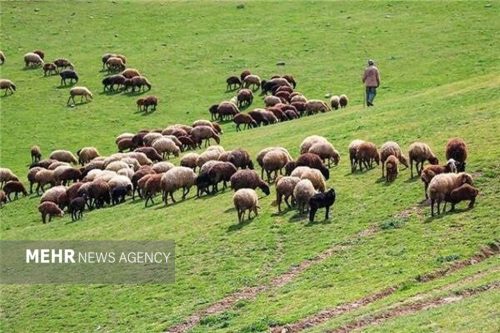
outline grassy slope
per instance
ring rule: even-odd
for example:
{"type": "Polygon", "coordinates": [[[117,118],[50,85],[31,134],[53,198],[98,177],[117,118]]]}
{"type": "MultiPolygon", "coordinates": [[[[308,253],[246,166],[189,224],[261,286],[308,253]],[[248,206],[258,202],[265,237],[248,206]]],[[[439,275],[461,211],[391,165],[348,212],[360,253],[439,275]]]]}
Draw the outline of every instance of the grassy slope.
{"type": "MultiPolygon", "coordinates": [[[[500,105],[498,66],[494,61],[500,49],[492,40],[497,28],[498,7],[486,8],[483,3],[302,3],[249,3],[244,10],[236,10],[232,3],[180,3],[134,2],[117,4],[96,2],[73,5],[66,3],[1,3],[2,25],[16,28],[0,32],[7,63],[1,67],[1,76],[17,82],[19,92],[0,101],[0,164],[24,175],[30,145],[38,143],[46,154],[55,147],[75,150],[84,145],[96,145],[104,155],[113,152],[115,134],[206,117],[209,104],[231,96],[223,93],[225,76],[249,67],[264,78],[281,71],[294,74],[299,81],[299,90],[313,98],[321,98],[326,92],[347,93],[353,106],[346,110],[236,134],[230,124],[226,125],[222,143],[228,149],[242,146],[254,154],[268,145],[283,145],[296,155],[300,141],[309,134],[325,135],[341,150],[343,158],[329,181],[339,192],[332,223],[304,224],[291,212],[277,217],[271,203],[274,197],[262,198],[260,218],[237,228],[229,192],[201,200],[191,200],[165,209],[160,205],[144,210],[142,201],[86,214],[83,223],[66,224],[68,218],[43,226],[36,211],[37,198],[22,199],[0,210],[2,239],[173,239],[177,240],[176,285],[159,286],[2,286],[2,325],[6,331],[90,331],[100,326],[107,330],[132,331],[161,330],[243,286],[262,283],[297,263],[371,225],[394,219],[404,223],[402,228],[381,233],[355,247],[352,251],[315,266],[289,285],[230,312],[230,316],[207,321],[194,330],[259,331],[272,322],[292,322],[317,311],[359,297],[441,266],[437,258],[454,254],[464,258],[473,254],[479,246],[500,236],[493,207],[498,206],[499,109],[500,105]],[[408,181],[408,169],[390,187],[377,182],[380,170],[350,176],[345,148],[352,139],[365,138],[380,144],[387,140],[396,140],[405,148],[414,140],[428,141],[442,160],[445,141],[451,136],[461,136],[470,144],[470,172],[475,172],[482,194],[475,210],[429,221],[428,210],[412,212],[409,218],[393,217],[399,212],[414,206],[423,197],[420,181],[408,181]],[[109,96],[100,94],[100,54],[111,50],[127,54],[131,65],[141,70],[153,83],[153,91],[163,102],[158,112],[146,117],[133,112],[136,96],[109,96]],[[96,93],[94,102],[71,109],[66,108],[67,89],[57,89],[58,78],[43,78],[39,71],[22,70],[22,53],[41,47],[50,59],[64,55],[75,63],[83,84],[96,93]],[[367,56],[379,61],[384,83],[377,98],[377,109],[364,110],[360,106],[362,99],[359,76],[367,56]],[[287,64],[284,70],[274,64],[283,59],[287,64]],[[38,26],[38,30],[22,29],[26,25],[38,26]],[[412,36],[400,32],[412,30],[412,36]]],[[[481,296],[469,314],[471,320],[484,310],[490,298],[481,296]]],[[[465,315],[450,309],[450,316],[465,315]]]]}

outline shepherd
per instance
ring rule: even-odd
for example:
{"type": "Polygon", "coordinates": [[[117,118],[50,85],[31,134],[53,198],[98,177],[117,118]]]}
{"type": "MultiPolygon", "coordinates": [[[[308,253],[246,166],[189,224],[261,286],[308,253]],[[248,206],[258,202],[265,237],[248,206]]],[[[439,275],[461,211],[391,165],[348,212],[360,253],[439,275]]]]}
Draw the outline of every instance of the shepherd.
{"type": "Polygon", "coordinates": [[[365,98],[367,107],[374,106],[373,101],[376,95],[376,90],[380,84],[380,77],[378,68],[375,66],[374,61],[370,59],[368,62],[368,67],[365,69],[362,81],[365,86],[365,92],[366,90],[365,98]]]}

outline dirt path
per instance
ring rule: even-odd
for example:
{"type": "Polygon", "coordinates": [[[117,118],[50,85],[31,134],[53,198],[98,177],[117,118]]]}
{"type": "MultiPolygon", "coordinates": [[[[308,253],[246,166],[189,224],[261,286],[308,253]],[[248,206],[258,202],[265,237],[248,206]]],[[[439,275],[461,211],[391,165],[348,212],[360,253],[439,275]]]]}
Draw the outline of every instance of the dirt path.
{"type": "Polygon", "coordinates": [[[220,313],[227,310],[240,300],[247,300],[255,298],[258,294],[272,289],[279,288],[289,283],[297,276],[312,266],[321,262],[337,253],[347,250],[362,239],[372,236],[380,230],[377,226],[372,226],[351,237],[339,244],[334,245],[313,258],[302,261],[299,265],[293,266],[286,272],[276,277],[268,284],[252,287],[248,287],[227,296],[205,309],[199,311],[191,316],[185,321],[166,330],[167,333],[178,333],[185,332],[189,330],[199,323],[201,319],[209,315],[220,313]]]}

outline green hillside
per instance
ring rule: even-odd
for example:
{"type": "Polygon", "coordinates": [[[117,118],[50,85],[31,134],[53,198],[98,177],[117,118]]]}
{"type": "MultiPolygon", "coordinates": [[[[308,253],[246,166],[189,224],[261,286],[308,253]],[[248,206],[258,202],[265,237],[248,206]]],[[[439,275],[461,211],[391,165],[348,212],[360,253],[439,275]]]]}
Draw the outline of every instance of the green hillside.
{"type": "MultiPolygon", "coordinates": [[[[157,285],[1,285],[0,290],[0,332],[162,332],[173,327],[175,332],[264,332],[290,324],[296,331],[319,332],[347,329],[391,332],[499,332],[499,255],[500,232],[497,209],[500,203],[500,87],[499,2],[371,2],[247,1],[241,9],[238,2],[162,2],[158,1],[14,2],[1,1],[0,6],[0,48],[8,58],[0,68],[0,77],[15,81],[18,90],[11,96],[0,95],[0,166],[12,169],[25,184],[30,147],[37,143],[46,157],[55,148],[75,151],[84,146],[96,146],[104,156],[116,152],[115,137],[119,134],[209,118],[208,106],[234,96],[225,90],[227,77],[248,69],[265,79],[275,74],[293,74],[298,83],[297,89],[309,98],[325,99],[326,94],[348,94],[350,103],[346,109],[236,133],[233,123],[224,123],[221,144],[226,150],[242,147],[254,157],[263,147],[282,146],[298,157],[301,140],[310,135],[324,135],[341,153],[340,165],[331,168],[327,185],[336,189],[337,197],[330,220],[323,221],[324,211],[320,210],[313,224],[293,210],[278,215],[273,185],[269,197],[258,191],[261,209],[257,218],[238,225],[230,190],[197,199],[193,188],[187,200],[165,207],[157,197],[155,206],[145,208],[141,200],[84,213],[84,219],[72,224],[69,215],[44,226],[36,207],[40,198],[34,195],[11,202],[0,209],[1,240],[176,240],[176,283],[157,285]],[[452,137],[463,137],[469,148],[467,168],[480,192],[475,208],[467,211],[463,202],[457,212],[431,218],[419,178],[410,179],[410,171],[403,168],[395,182],[388,185],[382,180],[380,168],[351,175],[347,147],[353,139],[369,140],[380,146],[387,141],[397,141],[405,151],[414,140],[428,143],[443,163],[445,143],[452,137]],[[101,56],[108,51],[126,54],[129,64],[149,78],[160,101],[157,111],[146,116],[136,111],[137,94],[103,94],[101,56]],[[59,87],[60,76],[44,77],[41,69],[24,69],[23,54],[41,48],[49,60],[65,56],[74,63],[82,84],[94,92],[94,101],[71,108],[66,106],[69,88],[59,87]],[[374,58],[381,72],[382,83],[373,108],[363,108],[362,72],[368,58],[374,58]],[[416,277],[441,271],[425,282],[416,277]]],[[[258,94],[250,108],[263,107],[263,98],[258,94]]]]}

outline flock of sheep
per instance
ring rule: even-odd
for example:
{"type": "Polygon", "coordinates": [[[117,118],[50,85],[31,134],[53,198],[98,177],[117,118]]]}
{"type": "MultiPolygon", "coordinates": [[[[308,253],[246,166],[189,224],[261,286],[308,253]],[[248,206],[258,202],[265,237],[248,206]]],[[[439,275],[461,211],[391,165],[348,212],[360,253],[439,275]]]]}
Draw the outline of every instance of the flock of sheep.
{"type": "MultiPolygon", "coordinates": [[[[300,154],[295,160],[284,147],[267,147],[254,157],[261,170],[260,176],[254,169],[254,161],[245,149],[227,151],[219,144],[223,130],[215,120],[231,119],[240,131],[240,124],[247,128],[290,120],[347,106],[348,100],[345,95],[331,97],[329,102],[307,98],[295,90],[296,82],[292,75],[276,76],[264,81],[247,70],[239,76],[231,76],[226,81],[228,90],[238,90],[233,99],[210,106],[209,110],[213,121],[197,120],[190,125],[176,124],[159,129],[120,134],[115,140],[118,153],[103,157],[95,147],[84,147],[75,153],[65,150],[55,150],[45,160],[38,145],[31,148],[31,164],[27,175],[30,195],[34,192],[41,196],[39,210],[44,224],[54,216],[63,216],[65,208],[75,221],[80,219],[86,209],[96,209],[122,203],[129,197],[142,199],[147,208],[160,192],[164,205],[176,201],[173,194],[182,189],[182,200],[186,200],[192,186],[197,188],[196,197],[215,194],[229,185],[234,192],[233,201],[240,223],[244,220],[245,213],[258,215],[259,203],[257,188],[266,195],[270,194],[270,183],[275,185],[277,207],[281,213],[283,200],[290,210],[295,205],[300,213],[309,212],[309,220],[313,222],[318,209],[326,208],[326,219],[336,199],[336,191],[326,185],[331,168],[339,165],[341,155],[326,138],[314,135],[304,139],[300,146],[300,154]],[[253,93],[259,89],[264,97],[265,109],[255,109],[247,113],[241,112],[239,108],[248,107],[253,101],[253,93]],[[186,150],[200,148],[209,146],[203,153],[188,152],[183,155],[178,166],[165,160],[172,155],[177,157],[186,150]],[[217,146],[210,146],[210,140],[214,140],[217,146]]],[[[410,168],[413,179],[413,164],[424,185],[425,197],[430,199],[432,216],[437,203],[437,213],[441,214],[441,203],[451,202],[452,210],[459,201],[468,200],[473,207],[478,192],[470,175],[465,172],[467,148],[463,140],[457,138],[448,141],[445,152],[447,161],[444,165],[438,165],[438,159],[426,143],[416,142],[410,145],[407,159],[397,142],[388,141],[379,148],[373,143],[361,140],[353,140],[348,148],[352,171],[374,168],[374,162],[382,167],[382,176],[390,183],[399,175],[399,163],[410,168]],[[424,167],[426,160],[431,164],[424,167]]],[[[143,88],[152,86],[137,70],[126,68],[126,57],[115,54],[105,54],[102,58],[103,69],[122,72],[103,79],[104,90],[143,88]]],[[[42,66],[46,75],[61,70],[61,84],[66,84],[67,79],[79,81],[73,65],[67,59],[59,59],[49,64],[44,63],[42,51],[38,50],[24,56],[26,67],[42,66]]],[[[24,185],[10,169],[0,167],[0,205],[29,193],[24,185]]],[[[158,100],[154,95],[137,100],[137,106],[147,111],[150,106],[156,108],[158,100]]],[[[77,96],[93,98],[86,87],[73,87],[70,92],[68,103],[77,96]]],[[[0,87],[9,91],[15,90],[15,86],[10,80],[0,80],[0,87]]],[[[0,51],[0,61],[5,62],[5,55],[0,51]]]]}

